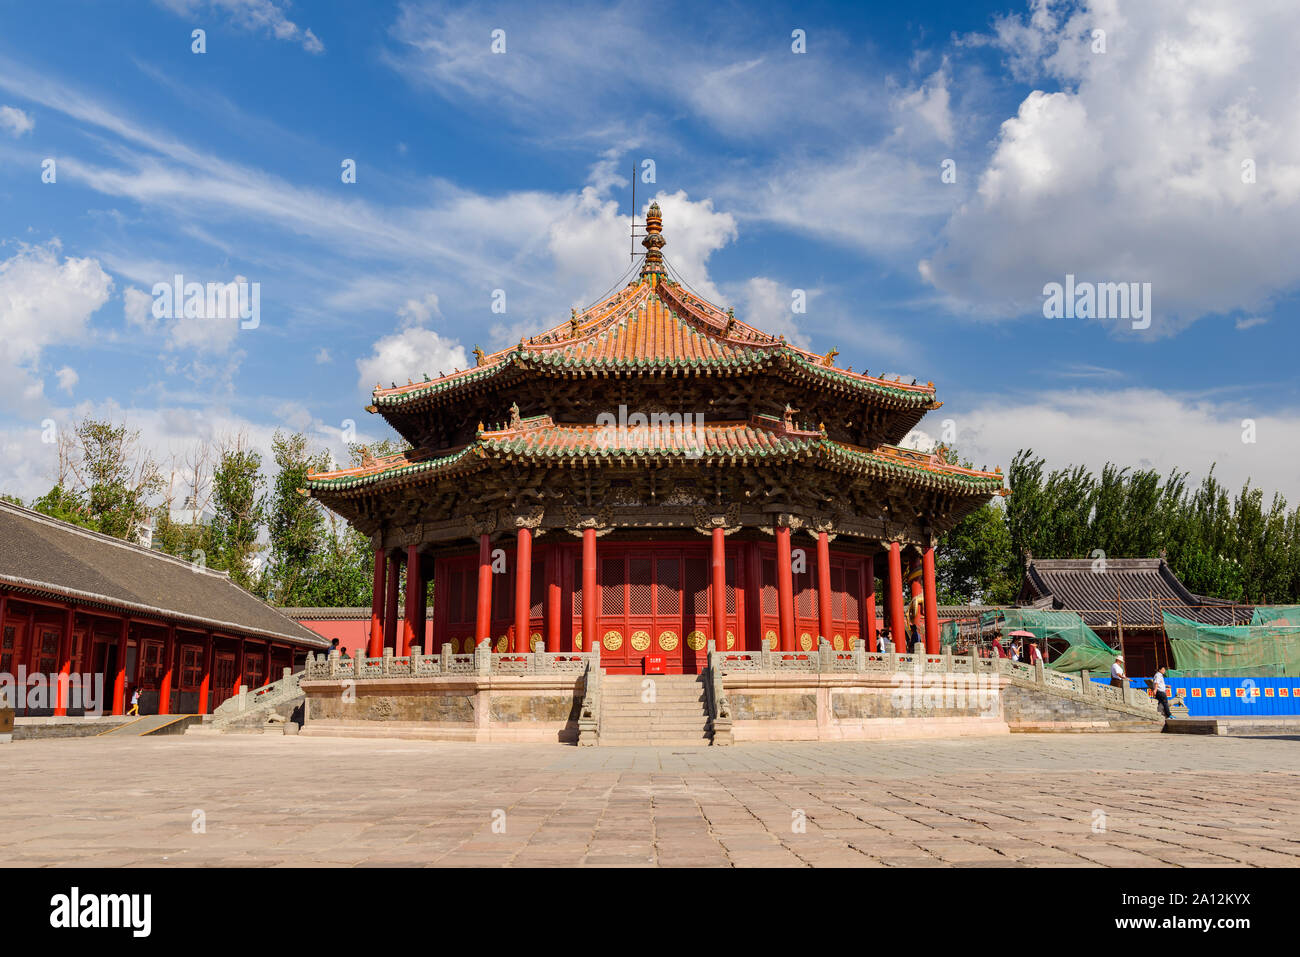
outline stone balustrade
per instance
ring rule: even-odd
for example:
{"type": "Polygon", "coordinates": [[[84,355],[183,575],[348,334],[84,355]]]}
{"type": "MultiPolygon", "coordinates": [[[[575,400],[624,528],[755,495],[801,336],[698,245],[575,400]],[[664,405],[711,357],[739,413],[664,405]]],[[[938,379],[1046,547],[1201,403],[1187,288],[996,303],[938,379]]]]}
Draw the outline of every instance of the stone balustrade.
{"type": "Polygon", "coordinates": [[[541,652],[494,654],[485,642],[471,654],[453,654],[451,644],[443,644],[441,654],[423,654],[419,646],[413,647],[410,655],[398,656],[388,647],[381,657],[356,656],[344,659],[336,653],[327,656],[308,656],[304,677],[309,680],[367,680],[371,679],[436,677],[442,675],[526,675],[587,672],[592,660],[599,671],[598,656],[590,652],[551,653],[541,652]]]}

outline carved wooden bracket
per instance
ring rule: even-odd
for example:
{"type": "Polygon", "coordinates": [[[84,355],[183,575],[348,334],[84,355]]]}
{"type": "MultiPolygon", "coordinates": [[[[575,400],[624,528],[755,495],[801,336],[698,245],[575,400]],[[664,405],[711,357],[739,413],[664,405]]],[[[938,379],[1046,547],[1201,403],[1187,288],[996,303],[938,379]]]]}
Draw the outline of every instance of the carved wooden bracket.
{"type": "Polygon", "coordinates": [[[465,514],[465,524],[470,536],[476,539],[485,534],[490,534],[497,530],[498,522],[498,514],[494,511],[481,516],[470,514],[465,514]]]}
{"type": "Polygon", "coordinates": [[[538,505],[513,511],[504,509],[511,525],[516,528],[523,528],[536,529],[541,525],[545,511],[544,505],[538,505]]]}
{"type": "Polygon", "coordinates": [[[700,505],[694,507],[694,514],[695,530],[703,535],[710,536],[714,528],[722,528],[725,535],[729,535],[741,529],[740,518],[740,503],[732,503],[721,513],[711,512],[707,507],[700,505]]]}

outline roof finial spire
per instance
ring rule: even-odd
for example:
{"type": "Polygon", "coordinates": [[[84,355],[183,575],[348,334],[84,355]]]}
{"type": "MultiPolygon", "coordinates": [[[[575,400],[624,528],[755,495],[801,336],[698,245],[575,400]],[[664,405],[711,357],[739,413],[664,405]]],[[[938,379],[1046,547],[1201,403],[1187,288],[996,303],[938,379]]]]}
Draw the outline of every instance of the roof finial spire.
{"type": "Polygon", "coordinates": [[[652,202],[647,212],[645,228],[647,233],[641,244],[647,250],[640,275],[642,279],[652,276],[662,276],[667,274],[660,251],[666,242],[662,235],[662,218],[660,208],[656,202],[652,202]]]}

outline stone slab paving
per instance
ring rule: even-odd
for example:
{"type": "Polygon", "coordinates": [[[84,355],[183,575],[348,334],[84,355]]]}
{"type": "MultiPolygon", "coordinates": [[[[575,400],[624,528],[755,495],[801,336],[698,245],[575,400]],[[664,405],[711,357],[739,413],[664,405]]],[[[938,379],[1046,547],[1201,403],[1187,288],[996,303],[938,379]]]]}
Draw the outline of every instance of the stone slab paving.
{"type": "Polygon", "coordinates": [[[987,739],[742,745],[729,748],[577,748],[554,745],[491,745],[248,735],[30,741],[0,746],[0,864],[11,866],[557,866],[664,867],[935,866],[1295,866],[1300,863],[1300,739],[1154,735],[1055,735],[987,739]]]}

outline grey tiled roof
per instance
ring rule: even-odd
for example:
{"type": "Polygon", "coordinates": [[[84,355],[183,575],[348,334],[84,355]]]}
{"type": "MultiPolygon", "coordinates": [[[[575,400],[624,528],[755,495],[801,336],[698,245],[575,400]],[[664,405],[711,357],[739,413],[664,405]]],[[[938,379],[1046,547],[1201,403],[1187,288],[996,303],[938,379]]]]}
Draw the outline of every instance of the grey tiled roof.
{"type": "Polygon", "coordinates": [[[324,648],[329,642],[233,583],[227,575],[139,545],[84,529],[0,500],[0,585],[19,591],[69,599],[80,604],[95,605],[175,622],[179,625],[240,635],[273,637],[306,647],[324,648]]]}
{"type": "Polygon", "coordinates": [[[1090,627],[1114,627],[1122,618],[1123,627],[1162,627],[1164,611],[1207,624],[1249,623],[1252,607],[1192,593],[1180,581],[1164,559],[1106,559],[1104,570],[1094,568],[1094,559],[1030,559],[1026,566],[1024,584],[1020,597],[1022,601],[1049,599],[1052,607],[1078,613],[1090,627]]]}

